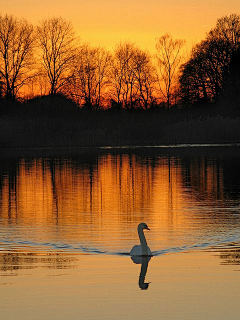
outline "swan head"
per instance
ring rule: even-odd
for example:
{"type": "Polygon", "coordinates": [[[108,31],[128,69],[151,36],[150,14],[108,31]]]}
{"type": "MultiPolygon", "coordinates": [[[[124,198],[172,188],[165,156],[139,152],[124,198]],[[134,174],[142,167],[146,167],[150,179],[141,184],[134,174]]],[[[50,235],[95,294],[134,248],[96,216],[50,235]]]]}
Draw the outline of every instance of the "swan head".
{"type": "Polygon", "coordinates": [[[141,230],[145,229],[150,231],[150,230],[146,223],[141,223],[138,225],[138,229],[142,229],[141,230]]]}

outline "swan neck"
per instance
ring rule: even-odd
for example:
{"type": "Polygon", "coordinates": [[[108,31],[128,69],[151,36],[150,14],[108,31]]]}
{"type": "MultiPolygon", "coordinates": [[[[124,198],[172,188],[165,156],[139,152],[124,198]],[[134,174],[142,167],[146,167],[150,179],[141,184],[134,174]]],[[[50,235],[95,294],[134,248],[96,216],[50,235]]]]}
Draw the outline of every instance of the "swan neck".
{"type": "Polygon", "coordinates": [[[144,255],[148,255],[148,248],[146,239],[144,234],[143,229],[138,228],[138,231],[140,242],[142,249],[142,254],[144,255]]]}

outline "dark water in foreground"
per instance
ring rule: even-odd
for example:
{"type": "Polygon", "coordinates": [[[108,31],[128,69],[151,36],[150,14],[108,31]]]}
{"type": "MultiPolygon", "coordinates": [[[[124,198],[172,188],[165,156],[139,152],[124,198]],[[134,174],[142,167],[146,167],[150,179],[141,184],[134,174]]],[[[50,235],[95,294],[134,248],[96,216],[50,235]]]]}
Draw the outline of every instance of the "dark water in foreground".
{"type": "Polygon", "coordinates": [[[13,313],[19,314],[16,319],[105,319],[142,319],[148,317],[154,319],[201,319],[205,316],[214,319],[236,319],[239,309],[237,301],[240,297],[239,278],[240,250],[240,148],[236,146],[211,147],[205,148],[190,147],[174,148],[159,148],[55,150],[20,150],[18,155],[3,153],[0,162],[0,293],[2,297],[0,304],[5,319],[15,319],[13,313]],[[152,230],[145,235],[155,256],[150,260],[132,261],[128,254],[134,244],[138,243],[136,228],[141,221],[146,222],[152,230]],[[9,303],[9,298],[16,300],[13,309],[9,303]]]}

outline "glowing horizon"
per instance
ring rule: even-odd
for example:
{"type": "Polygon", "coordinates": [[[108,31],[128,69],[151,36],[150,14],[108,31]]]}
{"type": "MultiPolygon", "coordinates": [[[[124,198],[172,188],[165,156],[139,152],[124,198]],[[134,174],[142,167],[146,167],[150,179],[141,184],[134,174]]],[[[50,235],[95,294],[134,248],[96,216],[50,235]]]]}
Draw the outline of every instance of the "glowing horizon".
{"type": "Polygon", "coordinates": [[[30,0],[21,1],[15,0],[9,0],[7,3],[0,0],[2,14],[12,14],[19,18],[24,18],[36,25],[41,20],[47,18],[60,16],[72,22],[74,28],[82,43],[89,43],[95,46],[101,46],[111,50],[121,41],[131,41],[137,44],[138,46],[151,52],[155,50],[155,38],[160,36],[166,33],[170,33],[174,38],[185,39],[190,47],[204,38],[206,33],[215,25],[217,18],[234,13],[240,14],[240,2],[236,0],[230,0],[226,3],[215,0],[204,0],[200,2],[191,0],[174,0],[166,2],[162,2],[155,0],[124,0],[120,1],[100,0],[69,0],[67,3],[63,0],[51,0],[51,2],[44,0],[37,3],[30,0]]]}

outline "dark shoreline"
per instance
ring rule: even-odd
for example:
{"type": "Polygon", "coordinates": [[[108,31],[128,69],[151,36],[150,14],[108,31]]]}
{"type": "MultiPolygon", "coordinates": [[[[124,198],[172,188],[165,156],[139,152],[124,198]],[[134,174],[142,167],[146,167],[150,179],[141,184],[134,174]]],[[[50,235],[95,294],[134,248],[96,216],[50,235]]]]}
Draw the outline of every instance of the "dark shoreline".
{"type": "Polygon", "coordinates": [[[228,144],[240,142],[240,118],[231,119],[233,118],[214,117],[202,119],[193,119],[171,123],[164,120],[151,117],[150,121],[143,116],[141,120],[138,116],[135,123],[133,119],[126,123],[124,118],[119,120],[115,127],[111,119],[106,119],[97,123],[93,120],[87,121],[84,119],[63,120],[41,119],[29,119],[13,118],[1,119],[0,138],[0,148],[58,148],[101,147],[148,146],[157,146],[193,144],[228,144]]]}
{"type": "Polygon", "coordinates": [[[110,154],[116,155],[119,154],[128,154],[153,156],[156,155],[177,157],[202,155],[212,157],[224,155],[224,157],[230,157],[235,156],[240,157],[240,142],[235,144],[229,144],[189,145],[183,145],[147,146],[136,146],[92,147],[66,147],[30,148],[0,148],[0,159],[5,159],[23,157],[37,158],[40,157],[88,157],[110,154]]]}
{"type": "Polygon", "coordinates": [[[22,104],[0,106],[0,148],[60,148],[101,147],[148,146],[186,144],[215,144],[240,143],[240,115],[232,112],[226,108],[221,108],[217,105],[203,106],[181,109],[174,108],[170,109],[158,108],[150,110],[99,110],[79,109],[73,102],[61,97],[45,97],[22,104]]]}

